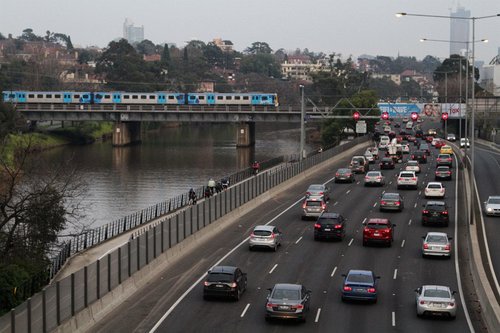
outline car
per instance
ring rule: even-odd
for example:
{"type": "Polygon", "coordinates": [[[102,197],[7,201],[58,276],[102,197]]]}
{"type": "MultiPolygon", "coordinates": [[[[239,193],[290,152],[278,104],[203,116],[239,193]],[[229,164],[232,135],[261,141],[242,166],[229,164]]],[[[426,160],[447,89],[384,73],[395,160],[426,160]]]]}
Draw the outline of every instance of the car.
{"type": "Polygon", "coordinates": [[[326,201],[324,196],[314,196],[310,195],[305,198],[301,210],[301,217],[303,221],[308,218],[312,218],[316,219],[324,212],[328,210],[326,201]]]}
{"type": "Polygon", "coordinates": [[[367,160],[364,155],[359,155],[357,156],[353,156],[351,160],[350,167],[354,172],[361,173],[366,173],[369,169],[369,165],[367,160]],[[358,162],[358,164],[355,163],[358,162]]]}
{"type": "Polygon", "coordinates": [[[242,272],[240,268],[232,266],[216,266],[209,270],[204,282],[203,294],[203,298],[207,299],[210,297],[230,297],[237,301],[238,301],[247,288],[247,274],[242,272]]]}
{"type": "Polygon", "coordinates": [[[491,216],[500,216],[500,196],[489,196],[487,200],[484,202],[484,206],[485,214],[491,216]]]}
{"type": "Polygon", "coordinates": [[[379,151],[377,147],[370,147],[365,150],[371,152],[375,159],[378,159],[379,157],[379,151]]]}
{"type": "Polygon", "coordinates": [[[452,319],[456,319],[457,304],[454,296],[457,292],[453,291],[453,293],[450,288],[446,286],[434,285],[424,285],[416,289],[415,288],[416,298],[416,312],[418,317],[421,317],[425,315],[435,315],[446,316],[452,319]]]}
{"type": "Polygon", "coordinates": [[[452,178],[452,171],[450,167],[448,166],[438,166],[435,171],[435,180],[451,180],[452,178]]]}
{"type": "Polygon", "coordinates": [[[391,223],[389,219],[383,218],[371,218],[366,222],[364,223],[363,234],[363,247],[371,243],[382,243],[390,247],[392,244],[394,237],[394,228],[396,225],[391,223]]]}
{"type": "Polygon", "coordinates": [[[277,251],[278,247],[281,245],[282,233],[276,226],[266,225],[259,225],[254,227],[249,239],[249,250],[253,250],[255,248],[268,248],[277,251]]]}
{"type": "Polygon", "coordinates": [[[269,293],[266,300],[265,309],[266,309],[265,318],[267,321],[273,318],[286,319],[296,319],[302,321],[306,321],[307,315],[310,309],[310,305],[311,291],[307,289],[304,285],[298,284],[279,283],[274,285],[274,287],[268,289],[269,293]]]}
{"type": "Polygon", "coordinates": [[[433,138],[432,143],[431,141],[431,146],[433,146],[434,147],[437,142],[442,140],[439,138],[433,138]]]}
{"type": "Polygon", "coordinates": [[[455,134],[451,133],[448,133],[446,139],[447,140],[451,142],[452,142],[456,141],[456,137],[455,134]]]}
{"type": "Polygon", "coordinates": [[[453,154],[453,150],[452,150],[451,146],[447,145],[445,145],[440,148],[440,154],[448,154],[452,155],[453,154]]]}
{"type": "Polygon", "coordinates": [[[391,132],[391,127],[389,126],[384,126],[384,133],[386,133],[386,134],[390,132],[391,132]]]}
{"type": "Polygon", "coordinates": [[[437,135],[437,131],[434,129],[428,129],[427,134],[429,136],[433,136],[437,135]]]}
{"type": "Polygon", "coordinates": [[[404,208],[404,198],[398,193],[384,192],[381,196],[379,208],[380,211],[389,210],[393,210],[402,211],[404,208]]]}
{"type": "Polygon", "coordinates": [[[403,154],[408,154],[410,153],[410,149],[408,144],[403,144],[401,145],[402,151],[403,154]]]}
{"type": "Polygon", "coordinates": [[[419,129],[415,131],[415,137],[418,138],[423,138],[424,134],[422,130],[419,129]]]}
{"type": "Polygon", "coordinates": [[[447,203],[443,201],[427,201],[423,206],[421,221],[422,225],[443,225],[447,227],[449,224],[449,215],[447,203]]]}
{"type": "Polygon", "coordinates": [[[429,135],[425,137],[425,141],[428,143],[431,143],[434,138],[434,136],[431,136],[429,135]]]}
{"type": "Polygon", "coordinates": [[[445,194],[445,189],[441,182],[429,182],[425,188],[424,192],[425,198],[434,197],[444,198],[445,194]]]}
{"type": "Polygon", "coordinates": [[[415,173],[416,172],[410,171],[401,171],[398,176],[397,181],[397,188],[399,189],[403,187],[408,187],[416,189],[418,189],[418,178],[415,173]]]}
{"type": "Polygon", "coordinates": [[[395,168],[395,164],[392,158],[382,158],[379,164],[381,170],[384,169],[393,169],[395,168]]]}
{"type": "Polygon", "coordinates": [[[437,167],[438,166],[452,166],[452,158],[450,154],[439,154],[436,160],[437,167]]]}
{"type": "Polygon", "coordinates": [[[409,121],[409,117],[403,117],[402,121],[403,123],[407,123],[409,121]]]}
{"type": "Polygon", "coordinates": [[[339,213],[327,213],[325,212],[318,218],[314,226],[314,240],[328,239],[332,239],[341,240],[345,237],[346,231],[346,223],[347,219],[339,213]]]}
{"type": "Polygon", "coordinates": [[[407,141],[409,142],[413,142],[413,144],[416,140],[416,137],[411,135],[407,135],[407,141]]]}
{"type": "Polygon", "coordinates": [[[364,180],[364,186],[377,185],[381,186],[385,185],[385,178],[381,172],[379,171],[370,171],[365,175],[364,180]]]}
{"type": "Polygon", "coordinates": [[[355,180],[354,174],[351,169],[347,168],[341,168],[337,170],[335,174],[335,178],[334,182],[336,183],[345,182],[354,182],[355,180]]]}
{"type": "Polygon", "coordinates": [[[428,256],[437,256],[446,257],[450,258],[451,254],[451,244],[450,240],[453,239],[445,233],[441,232],[429,232],[423,237],[422,248],[422,257],[424,258],[428,256]]]}
{"type": "Polygon", "coordinates": [[[447,144],[446,143],[445,141],[440,139],[440,140],[437,141],[434,146],[437,149],[439,149],[447,144]]]}
{"type": "Polygon", "coordinates": [[[423,151],[425,151],[427,155],[430,155],[430,149],[429,144],[425,143],[421,143],[419,147],[418,146],[418,150],[423,151]]]}
{"type": "Polygon", "coordinates": [[[368,151],[367,150],[364,154],[364,156],[368,163],[374,163],[375,161],[375,159],[372,153],[368,151]]]}
{"type": "Polygon", "coordinates": [[[413,127],[413,123],[412,121],[408,121],[405,126],[405,127],[407,130],[411,130],[413,127]]]}
{"type": "Polygon", "coordinates": [[[391,138],[390,140],[389,136],[383,135],[384,136],[380,136],[380,140],[378,148],[381,150],[386,149],[387,149],[387,147],[390,143],[391,138]]]}
{"type": "Polygon", "coordinates": [[[350,269],[347,274],[342,274],[344,279],[341,291],[341,297],[342,301],[353,300],[365,301],[369,301],[375,303],[377,302],[377,296],[378,292],[377,287],[380,277],[375,275],[372,271],[364,270],[350,269]]]}
{"type": "Polygon", "coordinates": [[[418,161],[414,160],[408,160],[407,162],[404,170],[407,171],[412,171],[416,173],[417,174],[421,172],[421,169],[418,161]]]}
{"type": "Polygon", "coordinates": [[[306,192],[306,197],[311,196],[324,196],[326,202],[330,200],[330,192],[329,188],[325,185],[321,184],[313,184],[308,187],[308,188],[306,192]]]}
{"type": "Polygon", "coordinates": [[[463,148],[465,147],[466,144],[468,148],[469,146],[470,148],[470,142],[468,138],[461,138],[460,141],[460,147],[463,148]]]}
{"type": "Polygon", "coordinates": [[[419,163],[426,164],[427,162],[427,153],[424,151],[417,150],[419,151],[415,151],[412,155],[411,153],[411,160],[415,160],[419,162],[419,163]]]}

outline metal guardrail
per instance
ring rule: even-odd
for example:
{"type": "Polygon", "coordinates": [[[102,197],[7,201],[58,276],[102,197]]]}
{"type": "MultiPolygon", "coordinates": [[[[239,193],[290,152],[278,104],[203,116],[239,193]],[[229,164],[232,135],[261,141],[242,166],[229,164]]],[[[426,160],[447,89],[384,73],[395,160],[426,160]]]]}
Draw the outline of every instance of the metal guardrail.
{"type": "MultiPolygon", "coordinates": [[[[76,272],[48,286],[8,313],[0,318],[0,333],[31,332],[35,333],[52,331],[64,322],[102,298],[160,255],[230,212],[278,185],[298,175],[308,169],[340,153],[368,140],[367,136],[358,138],[353,141],[310,156],[301,161],[289,162],[267,172],[262,172],[254,177],[248,177],[252,170],[244,170],[232,176],[233,184],[229,189],[190,206],[174,215],[165,218],[158,224],[102,258],[88,265],[76,272]]],[[[151,207],[146,208],[151,215],[155,211],[151,207]]],[[[112,228],[108,227],[108,235],[112,228]]],[[[72,249],[71,245],[66,249],[72,249]]]]}

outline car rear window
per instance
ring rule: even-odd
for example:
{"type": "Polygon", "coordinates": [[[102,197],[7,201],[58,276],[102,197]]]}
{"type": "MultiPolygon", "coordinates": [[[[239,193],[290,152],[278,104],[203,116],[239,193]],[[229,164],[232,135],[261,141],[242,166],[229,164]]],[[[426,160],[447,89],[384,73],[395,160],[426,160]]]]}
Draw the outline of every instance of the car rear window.
{"type": "Polygon", "coordinates": [[[437,184],[430,184],[429,183],[428,188],[436,189],[440,189],[441,187],[441,185],[437,184]]]}
{"type": "Polygon", "coordinates": [[[372,276],[365,274],[349,274],[348,279],[349,282],[360,283],[373,283],[373,279],[372,276]]]}
{"type": "Polygon", "coordinates": [[[254,230],[253,233],[254,235],[259,236],[269,236],[273,233],[271,231],[267,230],[254,230]]]}
{"type": "Polygon", "coordinates": [[[299,300],[300,298],[300,294],[299,290],[280,289],[276,289],[273,293],[271,297],[271,298],[278,299],[295,300],[299,300]]]}
{"type": "Polygon", "coordinates": [[[410,173],[402,173],[401,172],[400,177],[406,177],[404,178],[409,177],[414,177],[414,175],[410,173]]]}
{"type": "Polygon", "coordinates": [[[321,202],[319,201],[307,201],[306,204],[308,206],[321,206],[321,202]]]}
{"type": "Polygon", "coordinates": [[[445,210],[445,206],[443,205],[438,205],[430,204],[432,205],[428,205],[427,204],[426,209],[430,210],[439,211],[443,211],[445,210]]]}
{"type": "Polygon", "coordinates": [[[428,241],[426,242],[441,243],[447,243],[448,240],[446,236],[442,235],[429,235],[426,240],[428,241]]]}
{"type": "Polygon", "coordinates": [[[369,177],[375,177],[380,176],[380,173],[378,172],[368,172],[367,175],[369,177]]]}
{"type": "Polygon", "coordinates": [[[323,225],[336,224],[340,223],[339,222],[338,219],[330,218],[319,218],[317,222],[323,225]]]}
{"type": "Polygon", "coordinates": [[[368,228],[375,229],[383,229],[388,228],[388,225],[385,223],[368,223],[367,226],[368,228]]]}
{"type": "Polygon", "coordinates": [[[424,296],[427,297],[446,298],[450,298],[450,293],[446,290],[429,289],[424,291],[424,296]]]}
{"type": "Polygon", "coordinates": [[[210,282],[232,282],[233,278],[233,274],[231,273],[210,273],[209,275],[208,273],[207,281],[210,282]]]}
{"type": "Polygon", "coordinates": [[[437,171],[449,171],[449,167],[439,167],[438,166],[437,171]]]}

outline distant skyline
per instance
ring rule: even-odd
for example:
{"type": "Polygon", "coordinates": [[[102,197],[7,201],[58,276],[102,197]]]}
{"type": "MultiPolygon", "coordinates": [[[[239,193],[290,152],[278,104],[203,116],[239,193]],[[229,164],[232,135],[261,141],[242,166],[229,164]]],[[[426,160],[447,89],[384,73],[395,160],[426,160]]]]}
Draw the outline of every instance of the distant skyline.
{"type": "MultiPolygon", "coordinates": [[[[24,0],[9,1],[5,0],[0,13],[0,32],[4,35],[20,36],[25,28],[32,28],[35,34],[44,36],[47,30],[70,35],[74,45],[105,47],[114,39],[123,37],[123,23],[128,16],[137,26],[144,26],[144,37],[156,44],[168,42],[183,47],[188,40],[197,39],[207,42],[219,37],[233,42],[235,50],[242,51],[256,41],[267,42],[274,51],[282,48],[288,51],[306,48],[313,52],[340,53],[344,57],[351,55],[357,57],[362,54],[392,56],[414,56],[420,60],[428,54],[444,59],[449,56],[449,43],[419,42],[420,38],[450,40],[450,19],[415,17],[396,18],[394,13],[401,12],[449,16],[460,5],[477,17],[500,13],[500,0],[366,0],[348,1],[314,0],[307,2],[291,0],[255,0],[251,1],[225,0],[202,1],[196,0],[149,0],[140,2],[131,0],[90,0],[85,2],[72,0],[50,0],[46,1],[24,0]]],[[[500,43],[500,17],[476,21],[476,40],[488,39],[490,43],[476,43],[476,59],[487,63],[498,54],[500,43]]]]}

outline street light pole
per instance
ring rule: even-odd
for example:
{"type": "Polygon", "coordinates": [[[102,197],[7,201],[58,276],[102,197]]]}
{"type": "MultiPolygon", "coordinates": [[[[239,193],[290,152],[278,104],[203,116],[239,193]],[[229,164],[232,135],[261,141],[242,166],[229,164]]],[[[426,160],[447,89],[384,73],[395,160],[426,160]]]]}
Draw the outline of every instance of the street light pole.
{"type": "Polygon", "coordinates": [[[304,85],[300,85],[301,97],[301,120],[300,125],[301,123],[300,130],[300,151],[299,153],[300,155],[299,159],[301,162],[304,157],[305,141],[305,108],[304,89],[304,85]]]}

